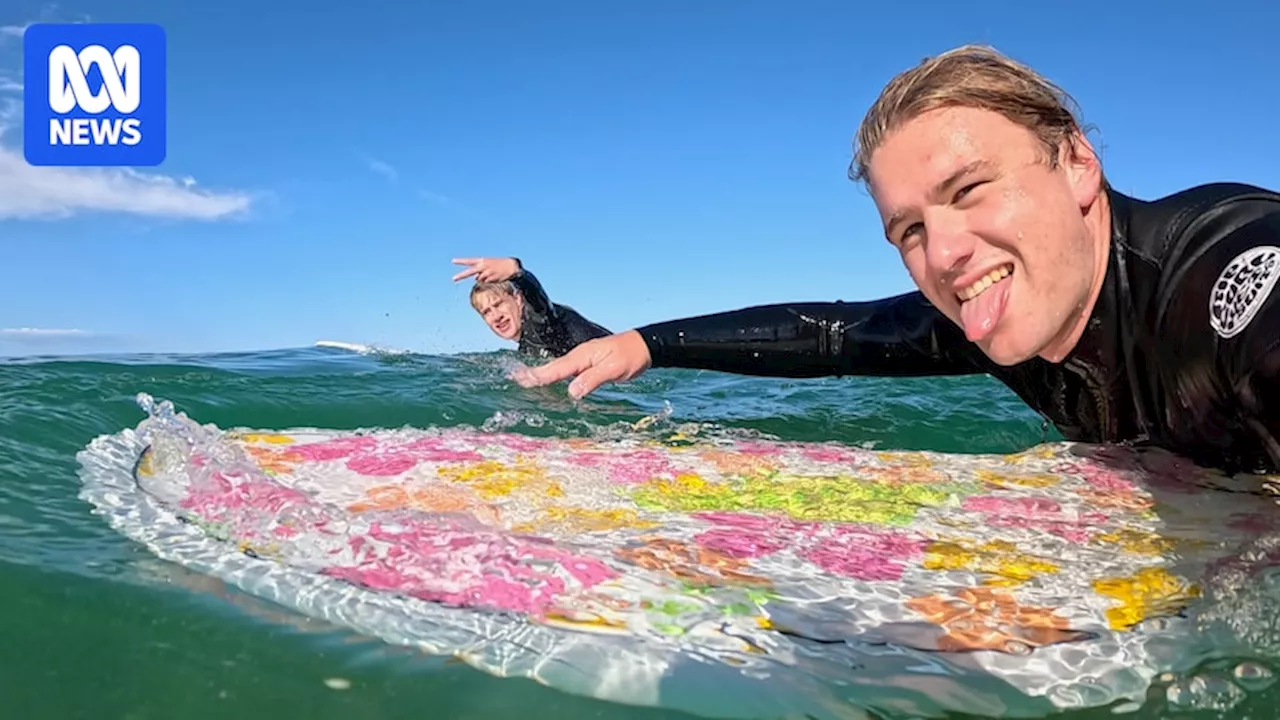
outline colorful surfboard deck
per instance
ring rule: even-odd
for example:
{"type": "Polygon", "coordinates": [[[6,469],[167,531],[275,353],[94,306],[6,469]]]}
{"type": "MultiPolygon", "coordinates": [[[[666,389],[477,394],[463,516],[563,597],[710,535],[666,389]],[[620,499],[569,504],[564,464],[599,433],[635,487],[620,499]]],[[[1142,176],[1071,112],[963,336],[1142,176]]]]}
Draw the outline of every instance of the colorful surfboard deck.
{"type": "Polygon", "coordinates": [[[724,717],[787,712],[818,717],[858,717],[857,707],[997,716],[1142,699],[1155,677],[1177,665],[1197,636],[1192,614],[1205,575],[1229,561],[1250,538],[1279,524],[1274,499],[1257,491],[1257,478],[1225,478],[1158,454],[1051,443],[1008,456],[873,451],[844,445],[642,432],[613,438],[548,438],[471,429],[225,431],[193,420],[142,394],[147,417],[137,427],[96,439],[81,454],[83,496],[116,529],[167,560],[222,578],[256,595],[371,636],[459,658],[497,676],[526,676],[571,693],[724,717]]]}

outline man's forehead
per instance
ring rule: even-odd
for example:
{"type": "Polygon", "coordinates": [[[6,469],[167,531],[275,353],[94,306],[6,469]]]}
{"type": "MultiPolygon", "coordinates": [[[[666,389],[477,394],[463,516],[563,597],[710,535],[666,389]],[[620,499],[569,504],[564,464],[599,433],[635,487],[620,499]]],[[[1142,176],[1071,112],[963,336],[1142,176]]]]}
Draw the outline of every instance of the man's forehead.
{"type": "Polygon", "coordinates": [[[476,304],[486,307],[491,307],[511,298],[512,296],[495,291],[486,290],[480,292],[475,295],[475,300],[476,304]]]}

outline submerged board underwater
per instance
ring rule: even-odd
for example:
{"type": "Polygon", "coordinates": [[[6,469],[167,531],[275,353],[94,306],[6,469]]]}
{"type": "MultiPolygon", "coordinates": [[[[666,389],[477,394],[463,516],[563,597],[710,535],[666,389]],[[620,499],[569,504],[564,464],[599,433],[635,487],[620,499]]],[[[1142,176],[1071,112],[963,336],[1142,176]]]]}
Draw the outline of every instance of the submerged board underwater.
{"type": "Polygon", "coordinates": [[[1277,525],[1275,500],[1256,490],[1256,479],[1229,480],[1163,456],[1051,443],[1009,456],[874,451],[844,445],[701,437],[545,438],[470,429],[228,431],[196,423],[167,404],[138,396],[148,415],[137,427],[94,439],[80,454],[82,495],[117,530],[165,559],[226,580],[250,593],[385,641],[454,656],[497,676],[526,676],[567,692],[718,717],[794,714],[815,717],[859,717],[858,707],[928,716],[958,711],[992,717],[1142,700],[1156,676],[1179,666],[1197,630],[1188,613],[1207,574],[1234,557],[1250,538],[1277,525]],[[1203,492],[1232,484],[1252,491],[1203,492]]]}

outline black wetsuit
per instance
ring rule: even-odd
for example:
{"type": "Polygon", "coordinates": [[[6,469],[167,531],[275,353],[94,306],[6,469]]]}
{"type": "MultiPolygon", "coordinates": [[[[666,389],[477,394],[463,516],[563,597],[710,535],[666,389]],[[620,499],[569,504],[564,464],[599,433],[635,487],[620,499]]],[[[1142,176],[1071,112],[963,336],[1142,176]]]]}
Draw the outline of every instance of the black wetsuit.
{"type": "Polygon", "coordinates": [[[510,279],[524,298],[521,332],[517,352],[528,356],[543,359],[562,356],[583,342],[611,334],[607,329],[588,320],[569,306],[553,303],[535,276],[517,260],[520,270],[510,279]]]}
{"type": "Polygon", "coordinates": [[[1080,342],[1060,365],[1037,358],[1009,367],[996,365],[919,292],[868,302],[803,303],[768,305],[641,327],[654,367],[700,368],[763,376],[802,377],[857,375],[912,376],[988,373],[1003,382],[1072,441],[1157,445],[1203,465],[1231,472],[1280,472],[1280,290],[1271,291],[1280,275],[1280,194],[1240,184],[1213,184],[1190,189],[1149,203],[1109,190],[1113,223],[1111,251],[1104,287],[1080,342]]]}

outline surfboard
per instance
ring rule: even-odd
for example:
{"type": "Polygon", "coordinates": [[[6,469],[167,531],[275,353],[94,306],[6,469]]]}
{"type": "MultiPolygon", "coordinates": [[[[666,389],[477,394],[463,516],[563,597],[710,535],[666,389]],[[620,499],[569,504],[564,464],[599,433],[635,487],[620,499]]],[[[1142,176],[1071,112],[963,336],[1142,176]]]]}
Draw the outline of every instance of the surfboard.
{"type": "Polygon", "coordinates": [[[1013,711],[1139,702],[1160,674],[1177,668],[1197,632],[1194,614],[1206,577],[1232,561],[1251,538],[1278,525],[1276,503],[1250,479],[1224,477],[1162,454],[1060,443],[1008,455],[879,452],[847,445],[646,429],[625,436],[561,438],[463,428],[337,430],[216,428],[143,394],[137,399],[147,416],[134,428],[96,438],[80,454],[82,496],[112,527],[166,560],[221,578],[265,599],[387,641],[458,658],[497,676],[525,676],[561,690],[623,703],[667,707],[721,718],[790,713],[812,717],[858,717],[858,707],[1008,717],[1013,711]]]}
{"type": "Polygon", "coordinates": [[[313,345],[318,348],[342,350],[359,354],[365,354],[400,355],[409,354],[409,351],[395,348],[386,348],[376,345],[343,341],[329,340],[318,340],[313,345]]]}

